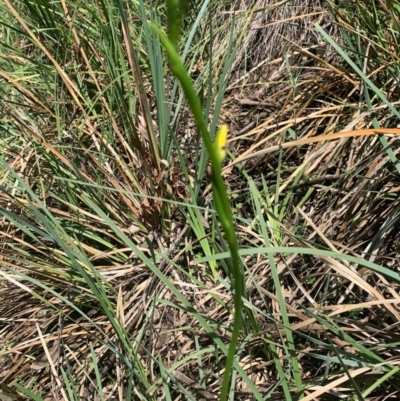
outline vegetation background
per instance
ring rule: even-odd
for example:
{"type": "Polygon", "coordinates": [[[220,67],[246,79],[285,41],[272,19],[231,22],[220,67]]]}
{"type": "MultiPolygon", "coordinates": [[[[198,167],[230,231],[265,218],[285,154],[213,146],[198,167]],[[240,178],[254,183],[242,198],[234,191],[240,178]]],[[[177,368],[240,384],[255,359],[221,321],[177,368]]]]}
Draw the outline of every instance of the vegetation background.
{"type": "Polygon", "coordinates": [[[400,3],[396,0],[308,1],[286,0],[181,1],[175,26],[164,2],[108,0],[0,0],[0,279],[0,400],[287,400],[399,400],[400,356],[399,233],[399,63],[400,3]],[[238,242],[242,273],[238,277],[213,196],[209,156],[187,100],[154,26],[177,38],[177,50],[196,91],[211,142],[222,123],[229,126],[227,154],[221,173],[227,191],[238,242]],[[227,397],[221,390],[228,350],[231,343],[234,317],[241,316],[241,327],[227,397]],[[240,312],[234,306],[235,286],[242,279],[245,286],[240,312]]]}

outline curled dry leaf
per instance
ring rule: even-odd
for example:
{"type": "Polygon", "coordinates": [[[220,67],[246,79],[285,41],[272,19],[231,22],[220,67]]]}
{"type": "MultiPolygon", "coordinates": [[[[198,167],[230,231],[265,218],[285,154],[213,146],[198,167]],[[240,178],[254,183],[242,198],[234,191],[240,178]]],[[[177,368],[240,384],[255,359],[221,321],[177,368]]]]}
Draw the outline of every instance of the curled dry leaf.
{"type": "MultiPolygon", "coordinates": [[[[35,360],[31,365],[31,369],[35,370],[39,370],[50,366],[50,363],[47,357],[45,352],[35,359],[35,360]]],[[[59,344],[54,345],[49,351],[49,353],[51,357],[53,363],[55,363],[58,358],[59,352],[59,344]]]]}

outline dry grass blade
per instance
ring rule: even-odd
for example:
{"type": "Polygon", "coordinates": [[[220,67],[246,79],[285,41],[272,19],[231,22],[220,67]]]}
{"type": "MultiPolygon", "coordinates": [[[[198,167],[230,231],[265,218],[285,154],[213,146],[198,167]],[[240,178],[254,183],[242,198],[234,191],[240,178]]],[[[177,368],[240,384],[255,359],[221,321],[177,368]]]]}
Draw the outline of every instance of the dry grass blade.
{"type": "Polygon", "coordinates": [[[1,382],[0,387],[0,400],[3,401],[9,401],[18,400],[20,397],[20,395],[14,390],[5,384],[1,382]]]}
{"type": "Polygon", "coordinates": [[[12,14],[30,36],[37,45],[46,55],[53,64],[62,79],[67,87],[69,92],[80,109],[83,110],[83,105],[79,99],[83,97],[77,90],[74,84],[50,52],[46,48],[28,26],[20,15],[8,0],[3,0],[12,14]]]}
{"type": "MultiPolygon", "coordinates": [[[[344,277],[349,279],[353,283],[364,290],[368,293],[370,297],[373,297],[380,301],[385,301],[385,297],[377,290],[372,286],[367,283],[354,268],[348,264],[343,264],[338,262],[331,258],[322,257],[332,269],[336,271],[344,277]]],[[[337,251],[330,243],[324,235],[318,229],[308,217],[302,210],[298,208],[299,213],[304,217],[307,222],[317,233],[317,234],[324,242],[329,244],[332,250],[337,251]]],[[[400,320],[400,315],[398,311],[389,304],[385,306],[391,314],[394,320],[396,321],[400,320]]]]}
{"type": "Polygon", "coordinates": [[[316,137],[300,139],[295,141],[286,142],[279,145],[272,146],[266,149],[257,151],[251,154],[243,155],[238,157],[223,169],[227,170],[237,164],[256,157],[262,156],[279,151],[280,150],[296,147],[308,144],[324,142],[338,139],[378,135],[399,136],[400,134],[400,130],[396,128],[389,128],[383,129],[368,129],[356,130],[348,132],[342,132],[323,135],[316,137]]]}
{"type": "Polygon", "coordinates": [[[59,344],[55,344],[51,349],[47,349],[46,345],[46,350],[43,354],[39,355],[31,365],[30,368],[34,370],[41,370],[41,369],[49,367],[54,364],[55,361],[58,361],[59,358],[60,348],[59,344]]]}
{"type": "MultiPolygon", "coordinates": [[[[303,398],[303,401],[311,401],[315,400],[320,396],[328,393],[329,391],[338,387],[349,380],[349,376],[346,375],[348,374],[343,374],[340,378],[335,380],[328,384],[315,391],[303,398]]],[[[351,378],[355,378],[361,375],[366,373],[372,369],[368,367],[365,368],[360,368],[350,372],[350,376],[351,378]]]]}
{"type": "Polygon", "coordinates": [[[176,371],[172,373],[172,374],[175,378],[181,381],[185,384],[192,388],[198,395],[198,396],[203,398],[207,400],[217,400],[218,396],[210,392],[203,388],[188,377],[182,373],[178,371],[176,371]]]}
{"type": "MultiPolygon", "coordinates": [[[[53,347],[51,350],[53,352],[50,352],[43,337],[43,335],[39,325],[37,323],[36,325],[37,331],[39,335],[41,343],[42,343],[51,371],[56,381],[57,385],[60,390],[62,395],[63,395],[64,399],[68,399],[65,391],[62,385],[62,380],[61,380],[55,367],[54,360],[58,359],[57,358],[57,354],[60,352],[58,344],[54,347],[58,347],[56,351],[53,347]]],[[[59,397],[55,397],[56,400],[59,397]]]]}
{"type": "Polygon", "coordinates": [[[32,93],[28,90],[22,85],[18,83],[18,81],[14,79],[5,73],[1,71],[0,72],[0,76],[2,77],[11,84],[18,90],[22,93],[36,105],[39,105],[43,110],[44,111],[55,117],[55,116],[49,108],[44,104],[32,93]]]}
{"type": "Polygon", "coordinates": [[[151,117],[149,103],[146,94],[137,55],[133,47],[132,39],[129,30],[122,2],[118,0],[118,4],[120,11],[122,23],[122,30],[128,57],[129,63],[134,74],[136,87],[145,121],[145,125],[150,145],[153,161],[153,165],[158,171],[160,168],[160,158],[158,146],[151,117]]]}
{"type": "MultiPolygon", "coordinates": [[[[52,400],[218,399],[226,351],[232,339],[232,314],[230,266],[210,190],[207,159],[176,82],[167,75],[164,57],[144,18],[163,26],[165,7],[160,3],[150,9],[150,2],[77,1],[0,0],[0,96],[0,216],[0,401],[23,399],[12,389],[52,400]]],[[[224,166],[223,177],[229,190],[245,273],[247,295],[231,399],[299,399],[298,388],[304,389],[303,401],[335,399],[392,400],[399,399],[400,242],[398,233],[400,221],[399,136],[398,120],[399,24],[395,2],[353,1],[298,1],[242,0],[229,3],[205,2],[193,5],[181,26],[183,58],[198,91],[210,131],[223,122],[229,125],[228,149],[233,159],[224,166]],[[232,65],[224,62],[228,49],[239,48],[232,65]]]]}

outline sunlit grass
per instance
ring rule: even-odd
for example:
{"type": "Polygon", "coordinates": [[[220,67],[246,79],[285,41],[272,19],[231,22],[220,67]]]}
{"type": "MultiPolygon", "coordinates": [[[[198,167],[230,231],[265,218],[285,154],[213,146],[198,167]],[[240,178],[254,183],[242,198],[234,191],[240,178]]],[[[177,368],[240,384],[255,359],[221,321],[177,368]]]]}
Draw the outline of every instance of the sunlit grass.
{"type": "Polygon", "coordinates": [[[372,1],[329,4],[342,34],[334,37],[331,25],[317,26],[313,33],[335,57],[313,53],[313,47],[288,49],[284,58],[271,60],[263,47],[245,48],[276,28],[263,28],[266,17],[286,22],[281,36],[319,14],[307,11],[291,20],[296,1],[259,10],[255,1],[239,12],[239,3],[217,4],[204,0],[188,8],[179,30],[163,4],[152,6],[147,2],[0,1],[0,157],[1,267],[0,352],[2,383],[38,401],[50,397],[135,400],[219,398],[223,401],[249,397],[256,399],[312,400],[334,394],[361,400],[396,392],[397,369],[398,275],[398,164],[397,91],[398,2],[378,6],[372,1]],[[33,362],[59,343],[58,355],[45,362],[46,370],[32,370],[33,362]],[[277,66],[274,76],[268,75],[268,66],[277,66]],[[48,370],[58,387],[50,385],[48,370]],[[259,70],[262,78],[253,80],[259,70]]]}

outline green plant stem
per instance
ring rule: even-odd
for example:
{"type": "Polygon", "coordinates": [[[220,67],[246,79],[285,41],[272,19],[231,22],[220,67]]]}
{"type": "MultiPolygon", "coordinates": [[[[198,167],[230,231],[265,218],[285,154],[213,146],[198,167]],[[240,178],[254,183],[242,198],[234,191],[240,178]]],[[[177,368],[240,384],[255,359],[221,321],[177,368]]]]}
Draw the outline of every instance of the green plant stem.
{"type": "Polygon", "coordinates": [[[230,380],[230,375],[239,337],[240,329],[242,325],[242,296],[244,293],[244,286],[243,273],[241,269],[241,262],[238,251],[238,243],[234,226],[232,213],[221,173],[222,162],[218,151],[212,144],[204,119],[201,104],[188,73],[181,60],[174,46],[162,30],[153,24],[150,24],[151,28],[158,36],[167,54],[171,70],[180,82],[186,99],[194,116],[196,124],[201,134],[208,153],[210,157],[212,168],[212,178],[214,201],[229,248],[232,260],[232,285],[234,289],[233,297],[235,310],[233,328],[231,341],[226,361],[220,400],[226,401],[228,395],[230,380]]]}

